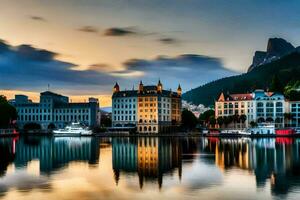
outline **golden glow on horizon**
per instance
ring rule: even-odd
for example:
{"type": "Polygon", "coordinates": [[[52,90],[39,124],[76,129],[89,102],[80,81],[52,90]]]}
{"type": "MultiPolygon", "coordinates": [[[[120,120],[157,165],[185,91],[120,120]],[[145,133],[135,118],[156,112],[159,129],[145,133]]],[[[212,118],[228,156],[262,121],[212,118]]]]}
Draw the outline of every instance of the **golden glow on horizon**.
{"type": "MultiPolygon", "coordinates": [[[[82,96],[76,95],[78,96],[62,94],[63,95],[65,95],[69,97],[70,102],[88,102],[88,98],[91,97],[98,98],[100,102],[100,107],[109,107],[112,105],[111,100],[111,95],[80,95],[82,96]]],[[[6,96],[8,100],[10,99],[14,99],[15,95],[17,94],[21,94],[26,95],[34,102],[39,102],[40,94],[35,92],[31,92],[15,90],[0,90],[0,95],[2,95],[6,96]]]]}

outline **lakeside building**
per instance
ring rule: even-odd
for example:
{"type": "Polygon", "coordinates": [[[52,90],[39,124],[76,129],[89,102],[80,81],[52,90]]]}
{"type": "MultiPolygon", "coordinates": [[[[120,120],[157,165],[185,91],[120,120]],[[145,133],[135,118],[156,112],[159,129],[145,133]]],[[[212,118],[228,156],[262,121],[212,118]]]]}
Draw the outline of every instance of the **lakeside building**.
{"type": "MultiPolygon", "coordinates": [[[[246,117],[245,124],[247,128],[251,122],[255,122],[259,123],[264,122],[274,122],[276,127],[284,127],[284,113],[288,110],[286,102],[283,94],[272,92],[266,92],[262,90],[256,90],[252,93],[240,94],[227,94],[221,93],[218,99],[215,103],[215,118],[222,117],[226,117],[236,115],[245,115],[246,117]]],[[[240,126],[236,128],[241,128],[240,126]]]]}
{"type": "Polygon", "coordinates": [[[290,116],[288,120],[290,122],[290,126],[293,127],[300,127],[300,101],[290,101],[288,102],[288,106],[289,112],[287,113],[290,113],[290,116]]]}
{"type": "Polygon", "coordinates": [[[120,86],[116,83],[113,89],[112,102],[112,127],[136,127],[139,133],[152,133],[167,132],[174,128],[178,127],[181,122],[181,96],[182,92],[180,84],[177,89],[177,92],[173,92],[170,90],[163,90],[163,84],[159,81],[157,85],[144,86],[141,80],[137,90],[130,90],[120,91],[120,86]]]}
{"type": "Polygon", "coordinates": [[[86,103],[70,103],[68,97],[48,91],[40,93],[40,103],[35,103],[28,99],[28,96],[24,95],[15,95],[15,99],[10,101],[10,102],[16,109],[18,113],[18,117],[17,121],[18,127],[22,129],[26,123],[36,123],[40,125],[43,130],[54,128],[64,128],[68,124],[72,122],[80,122],[85,125],[90,127],[100,125],[100,114],[99,103],[98,99],[94,98],[89,98],[89,101],[86,103]]]}

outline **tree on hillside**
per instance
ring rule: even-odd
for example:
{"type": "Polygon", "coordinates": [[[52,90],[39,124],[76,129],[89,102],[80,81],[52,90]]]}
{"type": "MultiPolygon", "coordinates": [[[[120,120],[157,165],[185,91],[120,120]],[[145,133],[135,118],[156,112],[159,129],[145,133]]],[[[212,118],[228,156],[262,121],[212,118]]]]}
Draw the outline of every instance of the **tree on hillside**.
{"type": "Polygon", "coordinates": [[[228,77],[217,80],[211,82],[193,89],[183,94],[183,99],[194,104],[204,104],[205,106],[214,105],[215,100],[216,100],[222,91],[227,91],[230,93],[246,93],[255,89],[260,88],[264,88],[269,87],[275,73],[280,79],[282,86],[286,85],[292,80],[299,80],[300,74],[300,52],[294,52],[290,54],[285,56],[284,56],[278,60],[262,65],[258,67],[247,73],[235,76],[228,77]]]}
{"type": "Polygon", "coordinates": [[[12,124],[13,121],[17,119],[17,112],[15,108],[7,102],[6,96],[0,95],[0,128],[9,128],[12,124]]]}
{"type": "Polygon", "coordinates": [[[275,92],[283,92],[283,87],[281,82],[277,74],[275,74],[272,79],[270,87],[270,91],[275,92]]]}
{"type": "Polygon", "coordinates": [[[198,122],[197,118],[195,116],[192,112],[185,109],[185,110],[182,111],[182,128],[188,131],[193,130],[196,126],[198,122]]]}
{"type": "Polygon", "coordinates": [[[292,80],[285,86],[284,90],[284,94],[286,98],[292,101],[295,101],[300,100],[300,90],[299,92],[300,86],[300,82],[299,80],[295,81],[296,80],[292,80]]]}

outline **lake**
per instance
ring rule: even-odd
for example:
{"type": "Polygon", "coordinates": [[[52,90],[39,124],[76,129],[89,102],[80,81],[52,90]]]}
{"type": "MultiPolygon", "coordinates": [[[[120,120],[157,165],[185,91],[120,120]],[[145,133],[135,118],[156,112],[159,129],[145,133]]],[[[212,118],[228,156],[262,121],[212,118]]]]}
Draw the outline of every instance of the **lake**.
{"type": "Polygon", "coordinates": [[[18,138],[0,138],[0,199],[153,199],[268,199],[300,199],[300,139],[284,138],[271,138],[253,139],[245,138],[231,139],[184,137],[173,138],[163,137],[125,137],[101,138],[91,137],[69,138],[33,137],[22,137],[18,138]]]}

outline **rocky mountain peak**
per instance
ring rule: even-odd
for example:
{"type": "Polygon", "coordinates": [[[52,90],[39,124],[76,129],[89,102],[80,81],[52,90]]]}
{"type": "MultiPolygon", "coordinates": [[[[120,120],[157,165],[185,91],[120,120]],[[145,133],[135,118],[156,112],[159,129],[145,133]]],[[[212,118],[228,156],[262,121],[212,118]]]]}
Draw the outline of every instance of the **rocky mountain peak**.
{"type": "Polygon", "coordinates": [[[268,40],[267,49],[266,51],[256,51],[254,56],[253,59],[252,65],[248,68],[248,72],[249,72],[255,68],[255,67],[271,62],[280,58],[283,56],[288,54],[296,50],[296,49],[292,44],[281,38],[271,38],[268,40]]]}
{"type": "Polygon", "coordinates": [[[281,38],[270,38],[268,41],[267,50],[267,54],[274,56],[281,56],[285,54],[289,53],[295,49],[295,48],[292,44],[281,38]]]}

